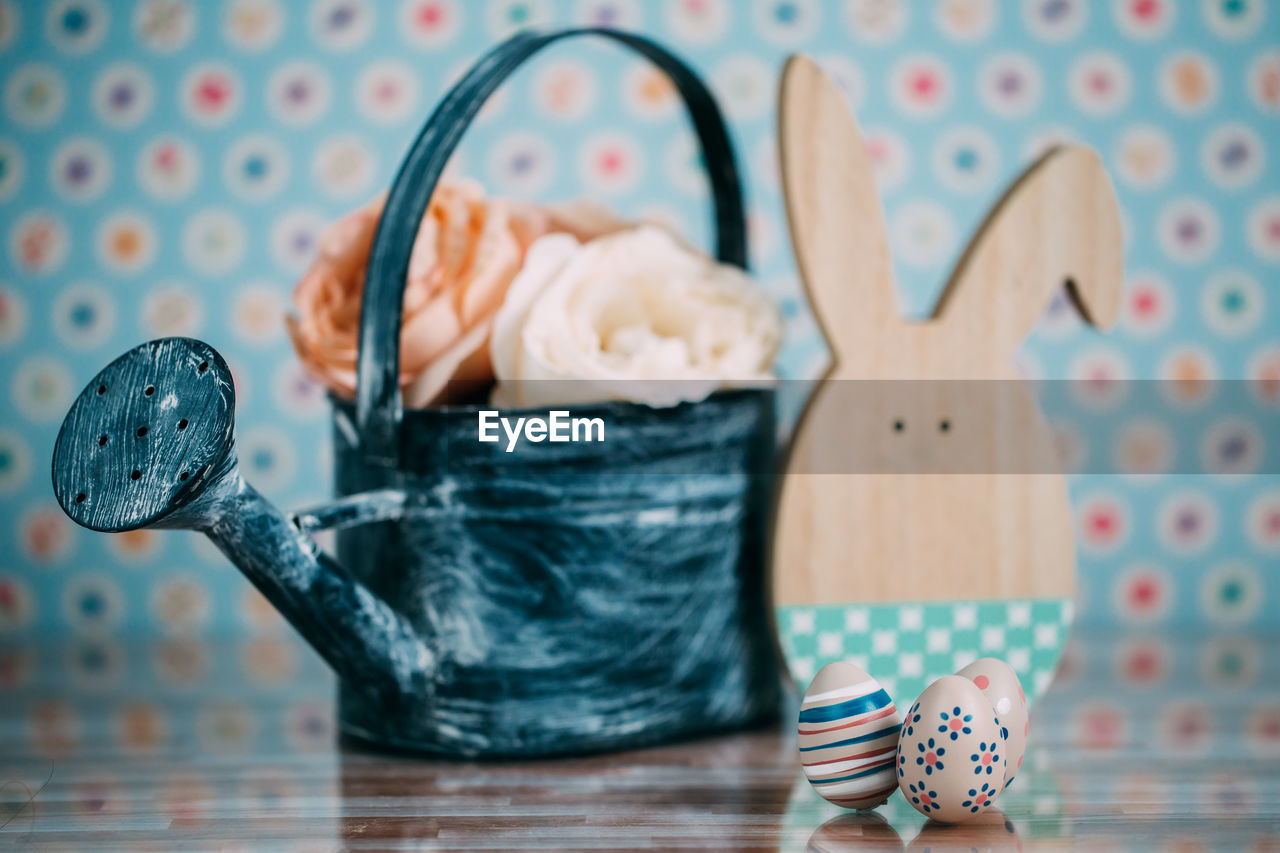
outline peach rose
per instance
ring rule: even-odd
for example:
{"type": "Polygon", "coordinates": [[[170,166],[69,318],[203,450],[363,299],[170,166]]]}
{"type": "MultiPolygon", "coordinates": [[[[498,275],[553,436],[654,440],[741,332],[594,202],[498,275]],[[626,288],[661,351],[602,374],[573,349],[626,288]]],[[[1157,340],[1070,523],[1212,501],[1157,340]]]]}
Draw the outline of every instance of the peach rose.
{"type": "MultiPolygon", "coordinates": [[[[442,180],[432,197],[411,251],[401,330],[400,381],[406,408],[418,408],[445,401],[446,391],[460,392],[492,381],[488,342],[493,319],[533,240],[557,230],[583,240],[617,229],[622,224],[600,209],[581,204],[563,208],[543,208],[506,199],[486,199],[478,183],[442,180]]],[[[294,295],[296,313],[285,320],[297,354],[312,377],[342,397],[353,398],[355,390],[357,345],[365,270],[385,195],[344,216],[321,237],[316,260],[297,284],[294,295]]]]}

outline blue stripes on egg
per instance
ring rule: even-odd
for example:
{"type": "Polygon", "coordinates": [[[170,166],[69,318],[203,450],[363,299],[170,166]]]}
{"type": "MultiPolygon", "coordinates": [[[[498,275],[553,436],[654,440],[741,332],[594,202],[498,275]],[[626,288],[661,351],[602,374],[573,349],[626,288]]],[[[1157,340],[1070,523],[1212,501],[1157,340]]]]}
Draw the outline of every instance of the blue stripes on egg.
{"type": "Polygon", "coordinates": [[[822,668],[806,691],[798,718],[798,747],[806,778],[819,794],[832,803],[851,809],[869,809],[884,803],[897,787],[895,768],[896,753],[902,722],[900,714],[886,691],[857,665],[837,661],[822,668]]]}

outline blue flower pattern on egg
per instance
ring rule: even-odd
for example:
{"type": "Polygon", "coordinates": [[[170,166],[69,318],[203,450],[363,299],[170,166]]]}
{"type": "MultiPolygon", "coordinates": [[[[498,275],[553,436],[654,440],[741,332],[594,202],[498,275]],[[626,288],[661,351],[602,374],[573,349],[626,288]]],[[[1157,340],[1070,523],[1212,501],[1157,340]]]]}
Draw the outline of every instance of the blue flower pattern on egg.
{"type": "Polygon", "coordinates": [[[956,741],[962,731],[965,735],[972,734],[972,729],[969,725],[973,720],[973,714],[962,714],[960,706],[955,706],[950,714],[945,711],[939,713],[942,724],[938,726],[938,733],[949,734],[951,740],[956,741]]]}
{"type": "Polygon", "coordinates": [[[932,775],[935,769],[940,771],[946,768],[941,759],[946,753],[945,748],[936,745],[934,738],[930,737],[926,744],[917,742],[917,750],[921,753],[916,759],[916,764],[923,767],[926,775],[932,775]]]}
{"type": "Polygon", "coordinates": [[[988,806],[992,803],[997,792],[987,782],[983,782],[980,788],[972,788],[968,790],[969,798],[962,802],[962,806],[969,809],[971,813],[976,813],[980,810],[988,806]]]}
{"type": "Polygon", "coordinates": [[[922,781],[917,787],[917,783],[911,783],[909,787],[911,794],[911,801],[918,806],[919,810],[926,814],[936,810],[940,807],[937,800],[938,796],[937,792],[933,790],[928,790],[926,785],[922,781]]]}
{"type": "Polygon", "coordinates": [[[980,741],[978,752],[971,754],[971,760],[975,765],[973,771],[975,775],[980,775],[984,772],[989,775],[993,773],[993,768],[998,766],[999,756],[996,742],[980,741]]]}
{"type": "MultiPolygon", "coordinates": [[[[1009,729],[1001,723],[997,715],[994,721],[1000,732],[1002,742],[1007,743],[1009,736],[1009,729]]],[[[1005,781],[1003,788],[1001,790],[1008,787],[1015,777],[1011,776],[1005,781]]],[[[991,772],[989,767],[987,772],[991,772]]]]}
{"type": "Polygon", "coordinates": [[[920,722],[921,718],[919,711],[919,702],[917,701],[912,707],[908,713],[905,722],[905,733],[909,736],[914,735],[914,728],[915,724],[920,722]]]}

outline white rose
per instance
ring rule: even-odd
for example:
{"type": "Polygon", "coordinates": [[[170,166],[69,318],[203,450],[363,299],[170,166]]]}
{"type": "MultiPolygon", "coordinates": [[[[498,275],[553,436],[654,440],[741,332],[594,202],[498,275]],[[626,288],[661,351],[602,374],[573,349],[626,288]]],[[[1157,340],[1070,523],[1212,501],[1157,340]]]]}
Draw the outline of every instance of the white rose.
{"type": "Polygon", "coordinates": [[[622,398],[659,407],[700,400],[723,386],[767,383],[780,342],[781,324],[777,308],[741,269],[714,261],[683,246],[669,233],[654,226],[638,226],[582,243],[564,234],[551,234],[534,241],[495,318],[491,343],[492,362],[498,383],[493,396],[495,406],[533,407],[622,398]]]}

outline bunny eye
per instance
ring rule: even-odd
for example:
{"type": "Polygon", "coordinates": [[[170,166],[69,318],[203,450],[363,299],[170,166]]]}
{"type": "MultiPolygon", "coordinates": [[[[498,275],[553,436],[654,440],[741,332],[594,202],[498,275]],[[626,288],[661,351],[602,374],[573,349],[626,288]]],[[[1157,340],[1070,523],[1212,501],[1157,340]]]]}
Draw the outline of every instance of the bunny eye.
{"type": "Polygon", "coordinates": [[[944,433],[949,432],[951,428],[951,423],[949,419],[943,418],[939,423],[939,430],[944,433]]]}
{"type": "Polygon", "coordinates": [[[894,421],[893,428],[895,432],[903,432],[905,429],[905,423],[900,419],[894,421]]]}

